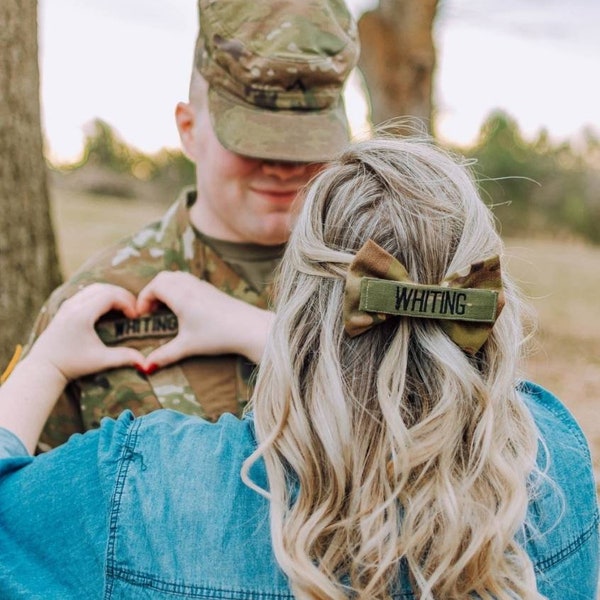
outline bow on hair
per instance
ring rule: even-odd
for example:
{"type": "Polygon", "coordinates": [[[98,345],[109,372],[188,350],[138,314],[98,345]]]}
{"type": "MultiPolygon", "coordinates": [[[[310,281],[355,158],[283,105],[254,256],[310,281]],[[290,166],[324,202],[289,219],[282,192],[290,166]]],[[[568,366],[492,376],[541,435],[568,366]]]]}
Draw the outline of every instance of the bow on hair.
{"type": "Polygon", "coordinates": [[[487,339],[496,320],[504,305],[499,256],[494,256],[473,264],[466,268],[445,278],[439,285],[424,285],[411,282],[408,272],[402,264],[372,240],[368,240],[356,255],[347,272],[344,302],[344,324],[346,333],[352,337],[359,335],[392,316],[404,316],[439,320],[439,324],[449,337],[465,352],[472,355],[478,351],[487,339]]]}

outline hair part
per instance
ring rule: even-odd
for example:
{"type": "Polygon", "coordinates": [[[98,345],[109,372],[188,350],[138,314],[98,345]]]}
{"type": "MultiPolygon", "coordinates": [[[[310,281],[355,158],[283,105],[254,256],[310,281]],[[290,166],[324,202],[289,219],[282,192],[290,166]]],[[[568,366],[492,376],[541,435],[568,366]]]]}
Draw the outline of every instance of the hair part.
{"type": "Polygon", "coordinates": [[[499,599],[539,599],[531,560],[514,539],[525,519],[529,498],[527,480],[536,467],[537,434],[532,418],[516,392],[523,336],[521,323],[522,305],[513,282],[504,274],[506,304],[486,343],[474,358],[467,355],[447,337],[435,321],[407,318],[391,319],[354,339],[343,333],[342,310],[346,268],[362,245],[370,238],[403,263],[415,283],[436,284],[453,272],[504,249],[489,210],[480,199],[468,167],[424,139],[405,140],[382,137],[353,144],[313,181],[293,232],[278,277],[277,316],[261,366],[253,400],[259,449],[247,460],[243,475],[249,486],[248,468],[262,456],[268,475],[270,501],[272,539],[275,555],[298,597],[313,599],[387,599],[398,584],[400,563],[407,565],[414,588],[421,598],[449,600],[474,596],[499,599]]]}

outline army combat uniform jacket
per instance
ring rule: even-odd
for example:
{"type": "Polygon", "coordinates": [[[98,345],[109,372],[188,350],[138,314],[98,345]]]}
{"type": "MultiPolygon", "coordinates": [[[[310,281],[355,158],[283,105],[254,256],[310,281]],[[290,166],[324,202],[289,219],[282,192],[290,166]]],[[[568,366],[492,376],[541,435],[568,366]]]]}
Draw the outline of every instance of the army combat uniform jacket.
{"type": "MultiPolygon", "coordinates": [[[[128,408],[138,416],[160,408],[167,408],[213,420],[225,412],[240,414],[250,395],[250,380],[255,366],[239,355],[215,356],[191,357],[149,375],[144,375],[132,368],[120,368],[84,377],[71,383],[56,405],[40,438],[40,449],[46,449],[62,444],[74,433],[96,428],[104,416],[116,417],[128,408]]],[[[195,191],[186,191],[161,219],[92,258],[69,280],[52,294],[41,311],[28,343],[28,348],[47,326],[62,302],[90,283],[105,282],[121,286],[136,294],[159,272],[165,270],[178,270],[192,273],[223,291],[260,308],[268,308],[270,285],[258,291],[227,263],[193,227],[189,220],[189,209],[196,199],[195,191]]],[[[102,318],[96,328],[105,343],[131,345],[146,354],[159,345],[164,344],[177,333],[177,319],[171,312],[165,311],[145,317],[129,320],[119,313],[112,313],[102,318]]]]}

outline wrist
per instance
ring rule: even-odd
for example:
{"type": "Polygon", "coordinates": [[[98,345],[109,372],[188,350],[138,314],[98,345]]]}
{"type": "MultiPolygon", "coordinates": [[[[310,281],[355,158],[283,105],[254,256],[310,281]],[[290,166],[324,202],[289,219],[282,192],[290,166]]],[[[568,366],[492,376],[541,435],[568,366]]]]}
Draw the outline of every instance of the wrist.
{"type": "Polygon", "coordinates": [[[236,352],[244,356],[254,363],[259,363],[262,357],[272,322],[275,314],[268,310],[264,310],[247,304],[248,309],[244,327],[241,327],[236,336],[237,345],[236,352]]]}
{"type": "Polygon", "coordinates": [[[20,362],[0,388],[0,426],[12,431],[23,443],[29,452],[33,453],[40,433],[56,401],[64,389],[67,380],[63,373],[50,361],[30,354],[20,362]]]}
{"type": "Polygon", "coordinates": [[[36,354],[32,352],[24,358],[18,366],[23,371],[27,371],[35,379],[45,382],[49,388],[63,390],[69,382],[68,378],[51,360],[36,354]]]}

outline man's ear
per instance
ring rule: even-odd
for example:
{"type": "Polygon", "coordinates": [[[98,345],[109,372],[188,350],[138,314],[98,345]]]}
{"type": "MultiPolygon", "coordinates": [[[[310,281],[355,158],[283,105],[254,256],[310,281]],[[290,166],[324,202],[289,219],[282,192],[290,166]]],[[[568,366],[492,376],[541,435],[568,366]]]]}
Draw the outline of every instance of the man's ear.
{"type": "Polygon", "coordinates": [[[176,123],[180,138],[182,147],[184,153],[190,160],[195,161],[196,157],[194,156],[195,144],[195,137],[196,113],[193,106],[190,103],[180,102],[176,105],[175,114],[176,123]]]}

